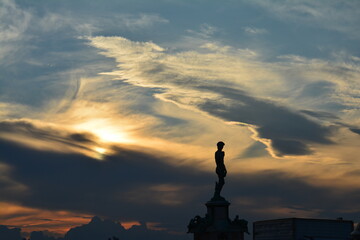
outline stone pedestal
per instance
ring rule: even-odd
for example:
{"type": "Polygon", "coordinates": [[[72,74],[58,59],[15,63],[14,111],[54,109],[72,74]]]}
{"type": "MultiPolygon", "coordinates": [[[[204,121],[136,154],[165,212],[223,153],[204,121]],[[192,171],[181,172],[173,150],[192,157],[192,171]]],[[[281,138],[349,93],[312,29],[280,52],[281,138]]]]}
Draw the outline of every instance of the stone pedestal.
{"type": "Polygon", "coordinates": [[[188,226],[188,233],[194,233],[194,240],[244,240],[244,232],[248,233],[247,225],[247,221],[238,218],[238,215],[234,220],[230,220],[229,215],[229,207],[230,203],[224,199],[218,200],[213,199],[205,204],[207,208],[207,213],[205,217],[197,216],[191,220],[188,226]]]}
{"type": "Polygon", "coordinates": [[[355,229],[351,234],[351,240],[360,240],[360,223],[358,223],[355,229]]]}

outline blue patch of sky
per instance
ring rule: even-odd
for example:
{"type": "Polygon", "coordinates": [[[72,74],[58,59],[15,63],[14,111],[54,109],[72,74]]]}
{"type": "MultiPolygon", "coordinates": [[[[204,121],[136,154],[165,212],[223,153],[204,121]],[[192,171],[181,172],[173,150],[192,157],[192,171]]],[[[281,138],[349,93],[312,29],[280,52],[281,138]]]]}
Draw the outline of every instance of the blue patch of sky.
{"type": "Polygon", "coordinates": [[[316,23],[312,24],[291,20],[287,21],[264,9],[250,2],[242,1],[205,1],[201,0],[193,1],[171,1],[167,0],[157,1],[76,1],[47,1],[41,0],[34,2],[18,2],[31,8],[42,9],[66,13],[85,19],[114,19],[113,23],[101,26],[94,34],[109,36],[123,36],[132,40],[141,41],[152,41],[159,43],[176,41],[180,37],[187,34],[186,30],[190,29],[197,30],[203,24],[208,24],[216,27],[220,31],[214,34],[214,38],[226,44],[241,48],[260,49],[273,56],[292,54],[313,58],[329,58],[334,51],[346,50],[355,55],[360,55],[357,40],[346,35],[320,26],[316,23]],[[135,31],[118,27],[116,17],[120,14],[155,14],[170,21],[168,24],[158,24],[152,28],[135,31]],[[267,34],[250,35],[243,30],[247,27],[251,27],[266,30],[267,34]]]}

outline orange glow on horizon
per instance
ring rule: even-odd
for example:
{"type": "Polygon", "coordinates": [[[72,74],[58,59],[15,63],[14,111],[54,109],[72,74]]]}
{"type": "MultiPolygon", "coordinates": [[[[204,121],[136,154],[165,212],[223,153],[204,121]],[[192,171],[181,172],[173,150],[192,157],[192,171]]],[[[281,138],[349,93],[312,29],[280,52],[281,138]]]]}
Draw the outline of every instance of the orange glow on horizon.
{"type": "Polygon", "coordinates": [[[16,227],[21,228],[23,233],[28,233],[34,231],[42,231],[47,230],[56,234],[57,235],[63,235],[69,230],[74,227],[79,226],[85,224],[89,222],[92,216],[87,214],[80,214],[74,213],[67,211],[56,211],[46,210],[22,206],[11,203],[5,202],[0,202],[0,209],[2,209],[0,213],[0,220],[2,225],[5,225],[11,228],[16,227]]]}
{"type": "Polygon", "coordinates": [[[140,226],[141,224],[140,222],[136,221],[123,221],[125,222],[121,222],[121,225],[127,230],[134,226],[140,226]]]}

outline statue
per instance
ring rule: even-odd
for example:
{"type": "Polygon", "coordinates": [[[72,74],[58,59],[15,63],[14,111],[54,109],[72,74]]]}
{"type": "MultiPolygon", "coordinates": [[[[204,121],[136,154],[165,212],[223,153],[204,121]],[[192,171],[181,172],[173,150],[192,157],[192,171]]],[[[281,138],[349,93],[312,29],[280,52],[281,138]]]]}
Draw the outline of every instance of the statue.
{"type": "Polygon", "coordinates": [[[224,162],[225,153],[222,151],[225,144],[221,141],[217,143],[218,150],[215,152],[216,172],[218,179],[215,185],[215,190],[214,195],[210,201],[206,202],[207,212],[206,217],[195,216],[195,218],[191,219],[188,225],[188,233],[194,233],[194,239],[198,240],[221,239],[244,240],[244,233],[248,233],[248,223],[245,219],[240,219],[238,214],[234,220],[229,219],[229,208],[230,202],[220,195],[223,187],[225,183],[225,179],[227,172],[224,162]]]}
{"type": "Polygon", "coordinates": [[[248,234],[250,234],[248,228],[248,221],[247,221],[243,219],[239,219],[239,217],[237,214],[235,218],[231,223],[231,225],[236,227],[236,228],[240,229],[244,232],[248,234]]]}
{"type": "Polygon", "coordinates": [[[188,233],[193,232],[206,232],[207,228],[212,225],[213,221],[213,219],[207,213],[204,219],[198,215],[194,217],[196,218],[191,219],[189,224],[188,225],[188,233]]]}
{"type": "Polygon", "coordinates": [[[224,158],[225,154],[222,150],[225,144],[225,143],[221,141],[217,143],[217,148],[219,149],[215,152],[216,172],[217,176],[218,174],[218,182],[216,182],[214,196],[212,200],[225,200],[224,198],[220,196],[221,191],[225,183],[225,181],[224,179],[227,173],[227,171],[224,162],[224,158]]]}

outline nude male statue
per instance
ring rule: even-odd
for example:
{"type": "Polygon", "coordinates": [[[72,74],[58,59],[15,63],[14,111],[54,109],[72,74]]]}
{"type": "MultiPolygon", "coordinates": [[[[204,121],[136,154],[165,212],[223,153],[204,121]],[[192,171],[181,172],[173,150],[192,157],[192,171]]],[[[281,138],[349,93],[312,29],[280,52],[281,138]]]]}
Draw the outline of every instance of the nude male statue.
{"type": "Polygon", "coordinates": [[[227,173],[227,171],[224,162],[224,158],[225,154],[222,150],[225,144],[225,143],[221,141],[217,143],[217,148],[219,149],[215,152],[216,172],[217,176],[218,174],[218,182],[216,182],[215,189],[214,198],[218,198],[216,199],[222,198],[220,195],[220,193],[225,183],[224,179],[227,173]]]}

